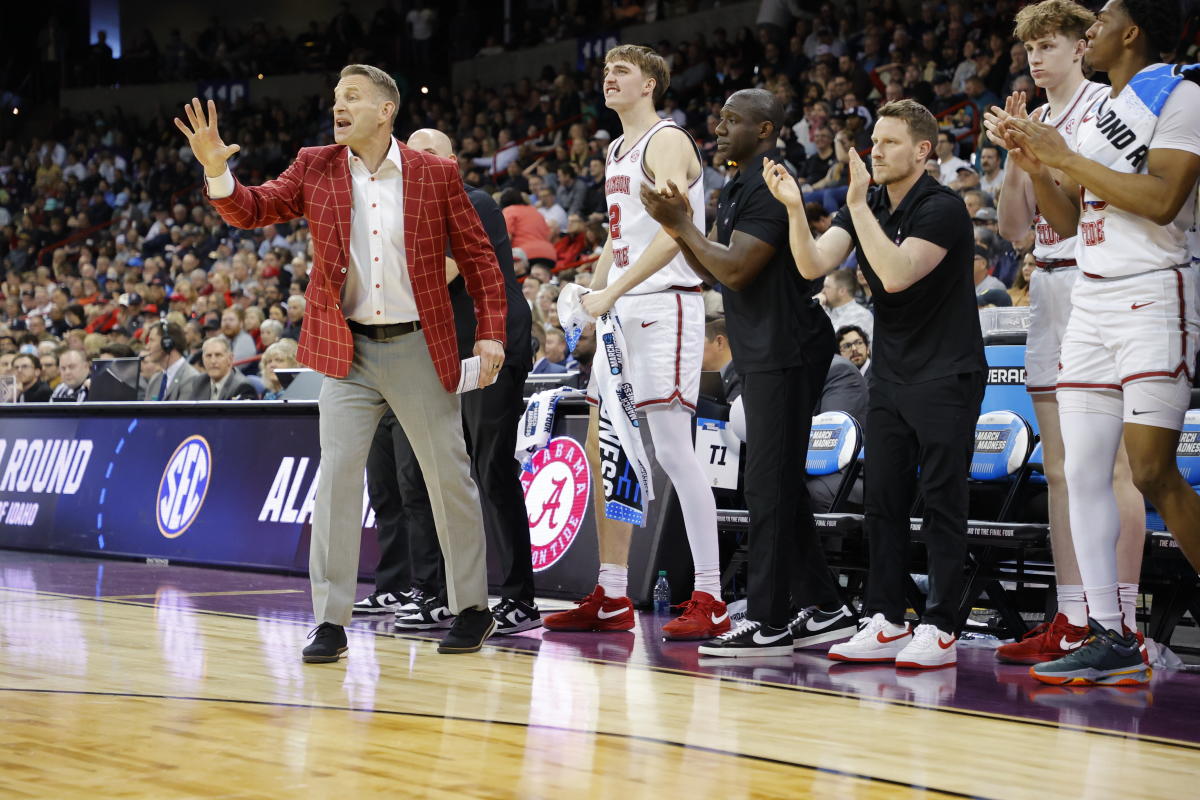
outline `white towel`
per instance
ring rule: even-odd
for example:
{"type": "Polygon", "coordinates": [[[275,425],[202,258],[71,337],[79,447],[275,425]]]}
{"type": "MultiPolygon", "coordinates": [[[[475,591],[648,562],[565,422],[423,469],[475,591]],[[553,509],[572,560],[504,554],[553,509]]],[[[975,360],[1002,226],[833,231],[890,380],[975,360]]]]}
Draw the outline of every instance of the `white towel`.
{"type": "MultiPolygon", "coordinates": [[[[593,364],[593,373],[599,397],[602,441],[601,448],[602,458],[615,462],[613,471],[605,470],[604,487],[607,517],[641,526],[645,524],[647,503],[654,498],[648,459],[642,441],[633,389],[625,369],[625,342],[619,319],[611,309],[596,321],[597,352],[593,364]],[[613,459],[604,439],[608,429],[615,433],[622,455],[636,477],[637,491],[631,493],[621,480],[624,472],[620,458],[613,459]]],[[[566,334],[568,348],[573,351],[584,327],[595,319],[583,309],[581,299],[588,291],[574,283],[563,287],[558,299],[559,320],[566,334]]]]}

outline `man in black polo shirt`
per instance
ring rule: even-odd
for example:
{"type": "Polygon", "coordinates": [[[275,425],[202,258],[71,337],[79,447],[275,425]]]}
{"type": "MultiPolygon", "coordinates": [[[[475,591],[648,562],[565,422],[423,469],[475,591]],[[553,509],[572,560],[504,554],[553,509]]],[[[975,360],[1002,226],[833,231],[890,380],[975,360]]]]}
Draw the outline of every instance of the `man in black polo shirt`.
{"type": "Polygon", "coordinates": [[[874,177],[879,186],[869,191],[870,176],[858,153],[850,152],[851,181],[846,203],[827,232],[814,242],[796,183],[776,164],[767,164],[765,178],[773,193],[789,208],[791,248],[803,276],[814,280],[838,267],[854,247],[875,301],[876,317],[866,438],[865,521],[870,550],[870,571],[866,599],[867,618],[851,641],[830,648],[830,658],[842,661],[894,661],[900,667],[926,668],[953,665],[966,549],[967,476],[984,385],[985,363],[972,278],[973,236],[971,222],[961,198],[924,173],[924,164],[937,138],[937,123],[926,108],[909,99],[882,106],[872,137],[874,177]],[[912,632],[904,621],[909,514],[914,498],[918,467],[927,510],[923,528],[927,544],[930,590],[921,624],[912,632]]]}
{"type": "Polygon", "coordinates": [[[647,210],[677,242],[692,268],[710,284],[720,284],[735,367],[743,378],[742,396],[747,420],[747,458],[745,494],[750,513],[748,623],[699,647],[700,654],[717,656],[786,655],[793,651],[793,633],[789,628],[789,573],[803,563],[817,580],[823,580],[834,603],[823,632],[848,636],[853,629],[852,615],[840,604],[816,534],[805,483],[804,465],[811,421],[835,347],[829,318],[813,300],[813,284],[801,277],[787,247],[788,228],[787,211],[765,187],[762,168],[764,158],[781,158],[775,144],[785,111],[773,94],[756,88],[732,94],[719,115],[716,155],[743,166],[721,192],[715,228],[708,239],[691,222],[685,193],[672,183],[664,194],[644,186],[641,198],[647,210]]]}

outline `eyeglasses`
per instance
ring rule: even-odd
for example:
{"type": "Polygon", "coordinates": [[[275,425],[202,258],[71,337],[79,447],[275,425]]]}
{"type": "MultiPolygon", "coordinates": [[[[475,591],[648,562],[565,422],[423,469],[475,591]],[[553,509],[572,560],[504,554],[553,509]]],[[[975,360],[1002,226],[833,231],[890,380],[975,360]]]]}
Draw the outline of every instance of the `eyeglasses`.
{"type": "Polygon", "coordinates": [[[860,339],[855,341],[847,341],[840,344],[839,348],[840,352],[848,352],[857,349],[865,349],[865,342],[860,339]]]}

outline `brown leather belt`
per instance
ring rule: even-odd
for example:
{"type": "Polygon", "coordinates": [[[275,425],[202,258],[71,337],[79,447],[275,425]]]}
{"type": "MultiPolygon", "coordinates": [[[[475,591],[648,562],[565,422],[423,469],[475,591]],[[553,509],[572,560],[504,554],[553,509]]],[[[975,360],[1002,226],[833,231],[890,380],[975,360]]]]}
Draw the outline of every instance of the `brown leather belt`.
{"type": "Polygon", "coordinates": [[[1060,260],[1052,260],[1048,261],[1036,260],[1036,266],[1041,269],[1052,271],[1056,269],[1071,267],[1076,267],[1078,262],[1074,259],[1064,259],[1060,260]]]}
{"type": "Polygon", "coordinates": [[[413,321],[387,325],[367,325],[351,320],[347,320],[347,325],[352,332],[365,336],[374,340],[384,340],[414,332],[420,329],[421,325],[419,321],[413,321]]]}

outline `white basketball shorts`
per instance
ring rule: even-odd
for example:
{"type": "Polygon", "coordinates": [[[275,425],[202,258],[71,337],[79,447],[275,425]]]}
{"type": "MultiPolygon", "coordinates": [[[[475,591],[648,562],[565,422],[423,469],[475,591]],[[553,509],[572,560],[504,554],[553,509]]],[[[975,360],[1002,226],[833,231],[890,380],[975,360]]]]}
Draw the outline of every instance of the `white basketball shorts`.
{"type": "Polygon", "coordinates": [[[1080,275],[1072,295],[1073,309],[1063,342],[1058,387],[1060,391],[1075,389],[1122,392],[1124,422],[1180,429],[1189,404],[1200,322],[1195,305],[1195,272],[1187,267],[1160,270],[1128,277],[1107,279],[1080,275]]]}
{"type": "MultiPolygon", "coordinates": [[[[705,325],[703,296],[701,292],[669,290],[660,292],[622,296],[616,301],[614,309],[621,324],[627,348],[626,358],[636,406],[640,409],[677,403],[694,412],[699,392],[699,383],[703,354],[705,325]]],[[[587,387],[588,401],[596,404],[597,395],[594,376],[587,387]]]]}
{"type": "Polygon", "coordinates": [[[1026,344],[1025,361],[1027,391],[1032,394],[1052,393],[1056,390],[1062,343],[1072,310],[1072,292],[1080,271],[1075,267],[1060,267],[1052,269],[1036,268],[1030,278],[1029,294],[1031,315],[1026,344]]]}

